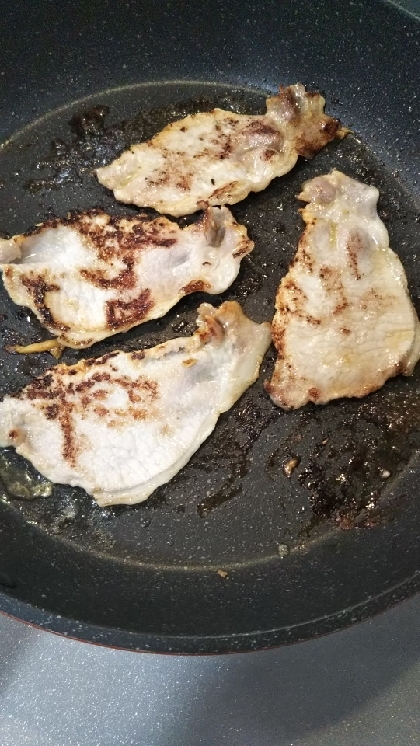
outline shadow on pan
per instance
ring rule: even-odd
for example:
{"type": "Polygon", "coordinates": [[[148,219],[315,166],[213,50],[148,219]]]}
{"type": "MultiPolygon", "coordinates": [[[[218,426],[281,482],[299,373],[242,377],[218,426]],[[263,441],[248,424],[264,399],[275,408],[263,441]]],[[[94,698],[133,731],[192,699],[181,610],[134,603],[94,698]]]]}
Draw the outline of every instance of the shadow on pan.
{"type": "MultiPolygon", "coordinates": [[[[215,652],[250,649],[301,640],[351,623],[391,604],[418,589],[420,509],[416,503],[416,456],[420,443],[419,372],[409,379],[397,378],[363,401],[337,401],[325,407],[310,406],[288,414],[273,407],[263,390],[262,381],[270,375],[275,353],[268,351],[259,380],[219,422],[213,434],[178,475],[140,506],[100,509],[83,491],[48,483],[10,450],[0,455],[3,490],[0,557],[1,609],[49,629],[95,642],[131,648],[173,652],[215,652]],[[284,469],[291,461],[296,465],[289,477],[284,469]]],[[[241,112],[263,112],[266,94],[254,87],[213,83],[168,81],[110,89],[49,113],[17,132],[1,150],[0,230],[19,233],[48,216],[99,206],[115,214],[137,212],[119,204],[93,178],[91,169],[108,161],[132,143],[151,136],[168,122],[192,112],[219,106],[241,112]]],[[[403,260],[415,304],[420,286],[416,250],[420,209],[414,192],[391,164],[386,162],[351,121],[345,121],[338,101],[327,93],[327,110],[355,128],[356,134],[329,146],[311,162],[301,161],[293,172],[232,208],[235,217],[246,225],[256,246],[231,288],[213,302],[236,298],[255,321],[271,320],[276,288],[294,253],[302,227],[296,197],[302,181],[336,167],[381,189],[380,213],[389,230],[392,246],[403,260]]],[[[47,335],[25,309],[15,307],[2,292],[0,300],[2,347],[0,358],[2,394],[17,390],[53,363],[50,356],[16,357],[4,351],[5,345],[40,340],[47,335]]],[[[171,337],[193,332],[197,306],[206,296],[197,294],[183,300],[167,316],[95,345],[87,355],[154,345],[171,337]]],[[[63,362],[74,362],[83,353],[67,350],[63,362]]]]}

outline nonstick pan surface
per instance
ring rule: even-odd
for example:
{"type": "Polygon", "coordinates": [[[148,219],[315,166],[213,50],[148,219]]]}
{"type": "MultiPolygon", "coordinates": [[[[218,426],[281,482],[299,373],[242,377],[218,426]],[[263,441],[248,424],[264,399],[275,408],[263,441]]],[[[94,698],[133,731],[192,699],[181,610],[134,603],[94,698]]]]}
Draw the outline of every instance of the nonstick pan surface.
{"type": "MultiPolygon", "coordinates": [[[[176,477],[140,506],[101,509],[81,490],[48,483],[10,449],[0,453],[1,495],[0,608],[20,618],[84,640],[137,649],[180,652],[217,652],[248,649],[302,640],[359,620],[414,592],[420,586],[418,471],[420,440],[420,370],[411,378],[396,378],[372,396],[286,413],[272,406],[261,385],[272,369],[275,351],[268,351],[259,380],[219,422],[213,434],[176,477]],[[292,459],[296,468],[286,473],[292,459]]],[[[26,70],[5,68],[5,143],[0,153],[0,230],[15,234],[50,216],[99,206],[114,214],[135,214],[137,209],[117,204],[92,175],[93,168],[110,160],[131,143],[148,138],[175,118],[219,106],[241,112],[264,112],[265,98],[278,84],[300,82],[325,92],[328,111],[354,130],[347,139],[331,144],[311,162],[301,161],[291,173],[231,209],[237,219],[246,225],[256,246],[230,290],[210,302],[237,299],[255,321],[271,320],[276,288],[294,254],[302,226],[296,196],[303,181],[335,167],[380,189],[380,214],[406,270],[413,300],[419,310],[420,281],[417,256],[420,210],[418,186],[419,106],[415,93],[419,62],[413,52],[420,38],[418,22],[384,3],[324,3],[281,6],[277,3],[171,4],[159,9],[151,3],[113,7],[94,3],[72,6],[72,24],[65,23],[66,4],[51,4],[49,20],[27,1],[27,18],[17,52],[32,27],[35,66],[26,70]],[[400,43],[398,59],[389,55],[400,43]]],[[[31,313],[12,304],[1,290],[1,395],[17,390],[55,362],[48,354],[26,357],[7,353],[6,346],[48,337],[31,313]]],[[[130,350],[193,332],[197,306],[208,296],[198,294],[185,299],[166,316],[98,344],[83,353],[67,350],[62,359],[68,363],[115,349],[130,350]]],[[[16,27],[21,8],[6,8],[6,26],[16,27]]]]}

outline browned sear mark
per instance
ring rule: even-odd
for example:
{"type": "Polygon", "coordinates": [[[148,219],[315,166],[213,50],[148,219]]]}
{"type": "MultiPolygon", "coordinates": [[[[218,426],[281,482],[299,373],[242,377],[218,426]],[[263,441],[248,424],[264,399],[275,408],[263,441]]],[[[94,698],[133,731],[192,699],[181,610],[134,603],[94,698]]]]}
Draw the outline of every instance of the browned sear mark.
{"type": "Polygon", "coordinates": [[[349,237],[346,248],[349,258],[350,267],[356,279],[359,280],[361,279],[361,275],[358,266],[358,256],[363,248],[363,244],[362,237],[357,233],[352,233],[349,237]]]}
{"type": "Polygon", "coordinates": [[[43,323],[50,328],[54,329],[58,332],[63,332],[67,331],[69,327],[56,321],[51,311],[47,306],[45,302],[45,297],[48,292],[60,292],[60,287],[54,283],[47,283],[41,276],[34,273],[33,277],[22,276],[21,281],[27,291],[31,296],[40,318],[43,323]]]}
{"type": "Polygon", "coordinates": [[[80,275],[87,281],[99,288],[106,289],[130,290],[134,288],[136,283],[136,277],[134,269],[134,260],[131,258],[126,260],[126,267],[115,277],[108,277],[105,270],[97,269],[93,270],[87,269],[80,270],[80,275]]]}
{"type": "Polygon", "coordinates": [[[277,154],[275,150],[271,149],[267,149],[263,152],[262,157],[265,161],[269,161],[270,160],[277,154]]]}
{"type": "Polygon", "coordinates": [[[191,280],[187,285],[182,288],[182,292],[186,295],[196,292],[207,292],[210,288],[209,284],[201,280],[191,280]]]}
{"type": "Polygon", "coordinates": [[[310,400],[315,402],[319,400],[320,396],[320,392],[317,388],[313,387],[311,387],[308,391],[308,396],[310,400]]]}
{"type": "Polygon", "coordinates": [[[286,332],[285,328],[279,328],[273,325],[271,332],[272,334],[272,339],[278,353],[279,357],[284,357],[284,353],[285,333],[286,332]]]}
{"type": "Polygon", "coordinates": [[[342,302],[337,304],[333,312],[333,316],[339,315],[340,314],[348,308],[349,304],[347,300],[343,299],[342,302]]]}
{"type": "Polygon", "coordinates": [[[97,406],[92,410],[101,418],[107,417],[108,411],[105,406],[97,406]]]}
{"type": "Polygon", "coordinates": [[[297,153],[307,159],[312,159],[326,144],[334,139],[340,127],[340,123],[338,119],[329,118],[325,116],[324,120],[320,124],[317,117],[312,123],[310,120],[305,123],[305,129],[295,140],[295,145],[297,153]]]}
{"type": "Polygon", "coordinates": [[[112,329],[116,329],[134,325],[146,317],[153,307],[154,303],[149,289],[144,289],[138,297],[128,301],[117,299],[108,301],[106,305],[106,316],[107,326],[112,329]]]}
{"type": "Polygon", "coordinates": [[[231,195],[235,190],[237,186],[237,182],[229,182],[229,183],[213,191],[210,197],[213,200],[219,200],[223,201],[225,198],[229,199],[231,195]]]}
{"type": "Polygon", "coordinates": [[[73,466],[76,464],[78,454],[83,445],[79,443],[75,430],[75,418],[83,419],[91,412],[102,418],[107,418],[107,424],[112,427],[120,427],[129,420],[144,420],[150,415],[150,405],[157,400],[159,394],[157,382],[139,374],[136,379],[119,373],[118,368],[109,366],[109,360],[120,353],[110,353],[102,358],[81,361],[73,367],[59,365],[52,371],[32,381],[21,394],[22,398],[39,401],[39,407],[49,421],[55,419],[60,423],[63,439],[62,450],[63,458],[73,466]],[[109,406],[105,401],[110,391],[116,388],[124,389],[127,397],[127,404],[119,407],[109,406]],[[107,365],[107,369],[100,368],[107,365]]]}
{"type": "Polygon", "coordinates": [[[139,361],[145,358],[145,352],[142,350],[139,351],[136,351],[131,353],[131,358],[134,360],[139,361]]]}
{"type": "Polygon", "coordinates": [[[55,419],[57,418],[59,410],[58,403],[53,403],[55,404],[48,405],[44,410],[46,418],[50,420],[55,419]]]}
{"type": "Polygon", "coordinates": [[[233,258],[238,258],[243,256],[249,253],[249,241],[248,239],[244,237],[241,241],[238,247],[233,254],[233,258]]]}

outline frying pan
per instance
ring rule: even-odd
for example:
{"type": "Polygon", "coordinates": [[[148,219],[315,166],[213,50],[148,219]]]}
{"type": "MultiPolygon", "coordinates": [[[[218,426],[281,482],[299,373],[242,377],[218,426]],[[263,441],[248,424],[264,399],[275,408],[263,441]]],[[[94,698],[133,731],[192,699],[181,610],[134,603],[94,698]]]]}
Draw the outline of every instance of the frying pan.
{"type": "MultiPolygon", "coordinates": [[[[420,367],[410,379],[398,377],[364,400],[347,400],[287,413],[274,408],[262,388],[275,360],[272,349],[265,359],[260,379],[225,416],[185,469],[141,506],[100,509],[82,490],[49,484],[9,449],[1,453],[0,609],[43,628],[87,641],[138,650],[185,653],[210,653],[253,649],[303,640],[360,620],[414,593],[420,586],[420,504],[418,498],[420,430],[420,367]],[[293,459],[295,467],[287,476],[285,466],[293,459]]],[[[281,84],[300,82],[325,93],[328,114],[339,117],[354,133],[343,141],[331,144],[311,162],[303,161],[287,176],[232,208],[236,218],[247,226],[256,246],[231,289],[212,302],[236,297],[254,320],[271,319],[276,288],[294,253],[302,225],[295,196],[304,180],[335,167],[380,188],[380,213],[406,269],[412,298],[418,309],[420,281],[418,257],[420,212],[419,161],[420,99],[418,95],[420,27],[416,19],[385,2],[326,0],[286,3],[269,0],[135,2],[23,0],[19,3],[1,2],[2,23],[1,72],[0,231],[18,233],[52,214],[64,217],[68,210],[100,206],[116,214],[136,210],[116,204],[111,194],[98,185],[91,171],[134,142],[151,136],[166,123],[189,112],[220,107],[252,112],[264,111],[264,98],[281,84]]],[[[48,354],[27,357],[8,354],[6,345],[39,340],[47,336],[28,311],[14,306],[1,292],[1,394],[17,390],[54,363],[48,354]]],[[[197,295],[184,300],[164,318],[95,345],[86,355],[152,345],[174,336],[192,333],[197,306],[206,297],[197,295]]],[[[82,354],[68,350],[62,360],[73,362],[82,354]]]]}

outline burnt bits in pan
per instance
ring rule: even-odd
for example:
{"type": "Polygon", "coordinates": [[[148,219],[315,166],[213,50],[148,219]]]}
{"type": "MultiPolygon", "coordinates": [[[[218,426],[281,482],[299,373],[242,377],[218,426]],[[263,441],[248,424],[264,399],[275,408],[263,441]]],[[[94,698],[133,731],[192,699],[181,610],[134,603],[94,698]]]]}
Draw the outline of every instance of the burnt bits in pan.
{"type": "MultiPolygon", "coordinates": [[[[82,547],[114,556],[147,562],[185,565],[250,561],[275,554],[280,543],[292,550],[320,535],[356,525],[369,525],[394,517],[386,496],[420,445],[419,373],[408,379],[399,377],[366,399],[333,402],[324,407],[309,406],[289,414],[275,408],[263,390],[262,379],[270,377],[275,354],[269,350],[259,380],[219,422],[213,434],[172,481],[158,489],[145,504],[102,510],[81,490],[54,484],[50,498],[29,500],[14,494],[10,484],[26,472],[23,460],[8,451],[8,467],[3,472],[2,497],[27,520],[82,547]]],[[[209,110],[217,106],[251,114],[264,111],[266,94],[259,91],[191,83],[117,90],[51,114],[14,136],[0,154],[1,174],[6,186],[0,190],[0,230],[17,234],[50,215],[64,216],[70,210],[100,207],[115,214],[136,213],[137,209],[118,204],[94,179],[93,169],[113,159],[132,143],[149,138],[169,122],[193,112],[209,110]]],[[[399,182],[354,135],[328,145],[313,161],[301,161],[291,173],[272,182],[268,188],[231,207],[236,219],[246,225],[256,248],[243,262],[238,278],[225,294],[211,298],[215,305],[227,299],[238,300],[257,322],[273,318],[275,291],[294,254],[302,227],[296,197],[302,182],[335,167],[356,178],[375,184],[380,189],[380,213],[390,232],[391,244],[405,266],[414,303],[418,298],[419,277],[415,252],[419,215],[415,203],[399,182]]],[[[0,293],[0,370],[3,395],[22,387],[55,361],[47,354],[23,358],[5,352],[6,344],[31,342],[48,336],[31,315],[11,303],[2,289],[0,293]]],[[[96,356],[118,348],[127,350],[156,344],[174,336],[187,335],[193,332],[197,306],[209,296],[199,293],[184,299],[163,318],[97,344],[88,351],[65,350],[62,361],[70,363],[86,355],[96,356]]],[[[181,225],[195,217],[180,218],[181,225]]]]}

